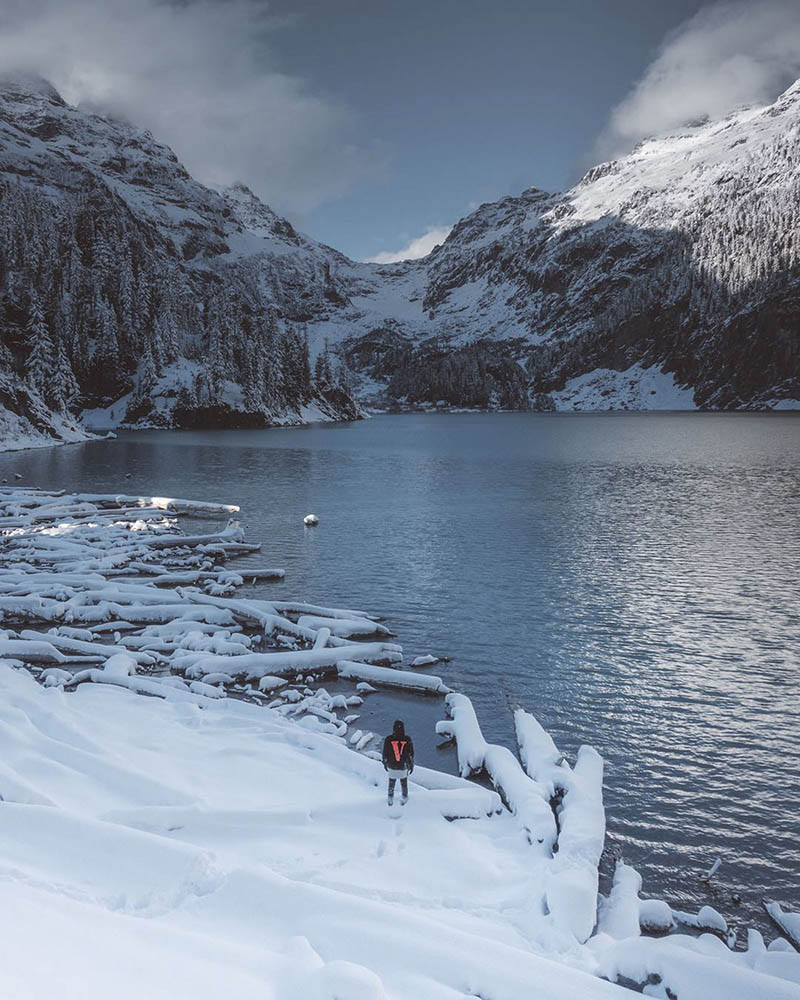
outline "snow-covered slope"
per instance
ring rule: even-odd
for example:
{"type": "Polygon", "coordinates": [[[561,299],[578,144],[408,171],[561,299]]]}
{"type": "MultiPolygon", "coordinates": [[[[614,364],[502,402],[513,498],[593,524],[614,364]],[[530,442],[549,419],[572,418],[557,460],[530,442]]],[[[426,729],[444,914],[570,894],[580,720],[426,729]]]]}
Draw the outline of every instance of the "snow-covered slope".
{"type": "Polygon", "coordinates": [[[13,378],[0,370],[0,450],[11,450],[49,446],[53,444],[82,441],[88,437],[87,431],[70,414],[53,412],[35,390],[27,386],[23,380],[13,378]]]}
{"type": "MultiPolygon", "coordinates": [[[[422,303],[426,318],[425,333],[445,340],[447,356],[436,349],[394,376],[392,387],[397,395],[425,395],[439,377],[436,364],[447,366],[477,338],[487,338],[486,360],[512,356],[523,364],[534,391],[562,394],[568,381],[598,369],[629,370],[633,364],[671,374],[678,385],[691,387],[696,405],[722,408],[771,405],[778,399],[800,400],[798,209],[800,205],[800,82],[767,107],[744,110],[725,119],[645,142],[625,159],[595,167],[572,190],[557,196],[534,190],[484,206],[456,225],[448,239],[423,262],[422,303]]],[[[618,405],[623,398],[612,392],[604,406],[618,405]]]]}
{"type": "Polygon", "coordinates": [[[0,720],[5,738],[0,783],[7,801],[0,803],[0,902],[8,917],[0,941],[5,996],[12,1000],[42,1000],[56,991],[67,1000],[170,998],[258,1000],[454,1000],[468,996],[507,1000],[615,1000],[637,995],[601,978],[659,979],[685,1000],[798,1000],[800,956],[756,947],[737,954],[712,937],[640,938],[635,911],[631,928],[603,932],[588,946],[568,948],[531,904],[540,894],[541,869],[508,813],[480,820],[444,820],[435,793],[417,787],[402,819],[391,820],[380,803],[379,765],[254,705],[231,700],[196,704],[141,697],[111,685],[85,684],[73,694],[39,686],[28,674],[0,664],[0,720]]]}
{"type": "Polygon", "coordinates": [[[309,412],[335,417],[358,415],[350,391],[385,402],[446,402],[457,405],[556,408],[575,405],[608,408],[678,406],[792,408],[798,399],[798,205],[800,201],[800,83],[771,104],[645,142],[627,157],[593,168],[571,191],[551,195],[534,189],[481,207],[456,225],[447,240],[424,260],[388,265],[361,264],[299,233],[241,184],[217,193],[194,180],[167,147],[133,125],[71,108],[43,81],[16,79],[0,86],[0,370],[27,381],[54,410],[89,408],[101,423],[238,426],[302,419],[309,412]]]}

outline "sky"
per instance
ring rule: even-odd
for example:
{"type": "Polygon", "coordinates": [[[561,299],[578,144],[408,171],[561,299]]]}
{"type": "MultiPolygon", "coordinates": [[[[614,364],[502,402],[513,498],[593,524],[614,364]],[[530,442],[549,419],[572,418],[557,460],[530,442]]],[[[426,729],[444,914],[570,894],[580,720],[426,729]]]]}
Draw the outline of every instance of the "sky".
{"type": "Polygon", "coordinates": [[[49,78],[69,102],[129,118],[169,144],[199,180],[220,185],[241,180],[300,229],[358,259],[386,260],[422,255],[447,236],[450,226],[479,204],[533,186],[549,190],[568,188],[591,164],[629,151],[643,136],[774,97],[800,75],[800,0],[732,0],[728,2],[615,0],[63,0],[0,0],[0,67],[33,70],[49,78]]]}

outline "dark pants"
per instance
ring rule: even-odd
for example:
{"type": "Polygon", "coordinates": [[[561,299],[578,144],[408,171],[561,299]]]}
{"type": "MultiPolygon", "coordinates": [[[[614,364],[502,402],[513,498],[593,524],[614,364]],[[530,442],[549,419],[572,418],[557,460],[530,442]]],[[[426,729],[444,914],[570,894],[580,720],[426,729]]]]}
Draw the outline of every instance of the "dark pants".
{"type": "MultiPolygon", "coordinates": [[[[397,779],[389,776],[388,785],[388,796],[391,800],[394,796],[395,787],[397,779]]],[[[401,790],[401,794],[404,799],[408,797],[408,778],[400,778],[401,790]]]]}

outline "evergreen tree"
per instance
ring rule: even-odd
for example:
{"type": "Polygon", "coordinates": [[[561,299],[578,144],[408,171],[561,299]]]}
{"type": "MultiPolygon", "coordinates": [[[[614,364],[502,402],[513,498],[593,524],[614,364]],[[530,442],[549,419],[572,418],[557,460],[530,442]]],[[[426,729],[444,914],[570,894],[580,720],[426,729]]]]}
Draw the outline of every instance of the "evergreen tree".
{"type": "Polygon", "coordinates": [[[39,297],[35,289],[30,289],[29,316],[26,329],[28,353],[25,363],[25,377],[29,384],[44,397],[51,382],[53,361],[53,346],[47,326],[39,297]]]}
{"type": "Polygon", "coordinates": [[[13,366],[13,358],[11,352],[3,340],[4,339],[0,339],[0,372],[10,373],[13,366]]]}
{"type": "Polygon", "coordinates": [[[55,363],[53,368],[49,385],[45,395],[47,402],[56,410],[67,411],[71,409],[80,394],[80,389],[71,365],[63,348],[63,344],[59,342],[55,363]]]}

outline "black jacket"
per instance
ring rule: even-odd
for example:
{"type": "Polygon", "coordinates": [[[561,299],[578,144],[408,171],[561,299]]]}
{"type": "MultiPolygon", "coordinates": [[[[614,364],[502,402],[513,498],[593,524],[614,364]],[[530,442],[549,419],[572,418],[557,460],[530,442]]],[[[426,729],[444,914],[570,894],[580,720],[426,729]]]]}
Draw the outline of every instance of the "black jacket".
{"type": "Polygon", "coordinates": [[[414,749],[412,740],[403,732],[394,732],[385,738],[383,746],[382,760],[385,768],[393,770],[413,770],[414,762],[414,749]]]}

